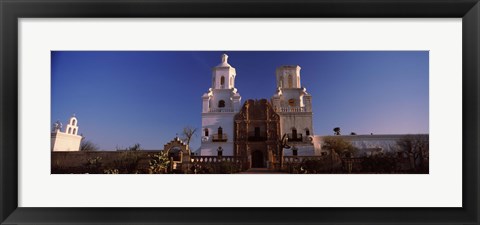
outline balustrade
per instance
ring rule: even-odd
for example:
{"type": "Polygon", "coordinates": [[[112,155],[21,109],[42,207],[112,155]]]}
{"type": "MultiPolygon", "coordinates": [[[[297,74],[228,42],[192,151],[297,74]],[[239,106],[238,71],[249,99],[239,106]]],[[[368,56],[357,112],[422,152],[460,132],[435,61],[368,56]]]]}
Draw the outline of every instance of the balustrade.
{"type": "Polygon", "coordinates": [[[280,112],[306,112],[306,108],[304,107],[281,107],[280,110],[280,112]]]}
{"type": "Polygon", "coordinates": [[[212,141],[215,142],[226,142],[228,139],[226,134],[224,133],[220,134],[213,134],[212,137],[213,135],[212,141]]]}
{"type": "Polygon", "coordinates": [[[293,133],[288,133],[287,135],[289,143],[290,142],[302,142],[304,141],[303,136],[303,134],[299,133],[298,133],[295,135],[291,134],[293,133]]]}
{"type": "Polygon", "coordinates": [[[233,108],[211,108],[210,107],[209,112],[233,112],[233,108]]]}
{"type": "Polygon", "coordinates": [[[241,162],[240,159],[234,156],[191,156],[190,160],[192,164],[193,163],[201,164],[206,163],[211,163],[230,162],[234,162],[239,163],[241,162]]]}

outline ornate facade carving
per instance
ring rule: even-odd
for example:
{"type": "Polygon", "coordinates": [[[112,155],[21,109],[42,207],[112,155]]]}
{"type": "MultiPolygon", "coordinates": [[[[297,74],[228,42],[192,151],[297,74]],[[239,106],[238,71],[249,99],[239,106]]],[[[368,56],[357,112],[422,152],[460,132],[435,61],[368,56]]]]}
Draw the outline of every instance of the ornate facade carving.
{"type": "Polygon", "coordinates": [[[261,168],[261,167],[274,169],[277,165],[278,161],[276,156],[279,148],[280,128],[280,118],[266,99],[256,100],[252,100],[250,99],[245,102],[241,110],[234,118],[235,123],[234,128],[235,132],[234,143],[235,155],[244,159],[246,169],[247,168],[261,168]]]}

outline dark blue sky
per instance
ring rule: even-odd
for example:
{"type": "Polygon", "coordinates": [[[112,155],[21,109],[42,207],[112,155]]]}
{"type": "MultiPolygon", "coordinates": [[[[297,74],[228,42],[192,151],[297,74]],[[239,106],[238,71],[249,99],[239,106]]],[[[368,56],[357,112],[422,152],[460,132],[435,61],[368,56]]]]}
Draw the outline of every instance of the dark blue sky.
{"type": "MultiPolygon", "coordinates": [[[[52,106],[51,117],[52,123],[59,119],[64,125],[74,112],[78,118],[79,132],[105,150],[113,150],[117,147],[124,148],[139,142],[144,149],[160,149],[187,125],[197,128],[201,128],[201,97],[211,86],[211,68],[220,63],[222,52],[218,51],[92,51],[53,51],[52,55],[52,106]]],[[[242,97],[242,103],[248,99],[269,99],[275,91],[275,69],[282,65],[297,65],[301,66],[301,83],[312,96],[314,119],[314,134],[319,135],[331,135],[334,127],[341,127],[342,134],[353,132],[360,134],[384,134],[429,133],[429,53],[424,51],[244,51],[228,51],[229,63],[237,69],[236,86],[242,97]]],[[[191,145],[195,151],[201,143],[198,135],[191,145]]]]}

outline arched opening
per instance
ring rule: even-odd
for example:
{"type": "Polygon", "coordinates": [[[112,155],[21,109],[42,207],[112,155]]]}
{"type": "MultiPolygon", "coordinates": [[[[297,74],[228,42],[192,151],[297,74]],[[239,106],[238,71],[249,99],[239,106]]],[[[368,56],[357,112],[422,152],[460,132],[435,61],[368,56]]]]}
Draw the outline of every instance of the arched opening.
{"type": "Polygon", "coordinates": [[[222,75],[220,82],[221,87],[223,88],[224,86],[225,81],[225,77],[223,76],[222,75]]]}
{"type": "Polygon", "coordinates": [[[225,101],[224,100],[220,100],[218,103],[218,108],[222,108],[225,107],[225,101]]]}
{"type": "Polygon", "coordinates": [[[294,148],[292,148],[292,155],[294,156],[298,156],[298,149],[294,148]]]}
{"type": "Polygon", "coordinates": [[[220,147],[218,147],[217,152],[217,156],[221,156],[219,157],[223,156],[223,149],[220,145],[220,147]]]}
{"type": "Polygon", "coordinates": [[[68,132],[66,133],[71,134],[72,130],[71,126],[69,129],[68,127],[68,132]]]}
{"type": "Polygon", "coordinates": [[[74,127],[73,132],[72,134],[76,134],[76,127],[75,129],[74,127]]]}
{"type": "Polygon", "coordinates": [[[173,147],[168,151],[168,155],[169,159],[173,159],[173,161],[181,161],[181,152],[182,154],[181,148],[177,147],[173,147]]]}
{"type": "Polygon", "coordinates": [[[289,88],[293,88],[293,82],[292,75],[288,75],[288,84],[289,88]]]}
{"type": "Polygon", "coordinates": [[[223,131],[222,127],[219,127],[217,131],[218,137],[218,139],[221,139],[219,140],[223,139],[223,131]]]}
{"type": "Polygon", "coordinates": [[[296,128],[292,128],[292,137],[293,139],[297,139],[297,129],[296,128]]]}
{"type": "Polygon", "coordinates": [[[309,136],[310,134],[310,132],[308,128],[306,128],[305,131],[306,136],[309,136]]]}
{"type": "Polygon", "coordinates": [[[209,133],[208,128],[205,128],[204,131],[204,136],[208,137],[209,135],[209,133]]]}
{"type": "Polygon", "coordinates": [[[71,123],[74,127],[76,123],[76,120],[74,119],[72,119],[72,123],[71,123]]]}
{"type": "Polygon", "coordinates": [[[294,99],[290,99],[289,98],[288,103],[290,107],[294,107],[295,105],[295,100],[294,99]]]}
{"type": "Polygon", "coordinates": [[[254,135],[256,138],[260,137],[260,127],[255,127],[254,130],[254,135]]]}
{"type": "Polygon", "coordinates": [[[252,152],[252,168],[264,168],[265,166],[264,159],[264,155],[261,150],[257,150],[252,152]]]}

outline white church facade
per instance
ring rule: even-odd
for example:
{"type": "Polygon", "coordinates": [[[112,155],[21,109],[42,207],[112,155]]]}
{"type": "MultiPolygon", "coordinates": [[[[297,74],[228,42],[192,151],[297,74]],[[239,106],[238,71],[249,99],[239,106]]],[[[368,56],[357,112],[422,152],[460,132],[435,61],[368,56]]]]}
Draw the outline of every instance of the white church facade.
{"type": "MultiPolygon", "coordinates": [[[[228,63],[228,55],[223,54],[221,63],[213,68],[212,77],[212,86],[202,97],[202,124],[201,145],[197,153],[203,156],[235,156],[234,145],[235,135],[239,136],[234,129],[234,116],[239,113],[242,106],[240,95],[235,87],[236,69],[228,63]]],[[[277,89],[270,102],[268,103],[278,115],[280,119],[280,126],[279,131],[280,137],[285,134],[292,145],[292,151],[286,150],[285,154],[312,155],[316,154],[314,149],[313,140],[313,127],[311,95],[307,93],[305,88],[301,86],[300,75],[300,66],[281,66],[276,70],[277,89]]],[[[259,131],[263,130],[258,127],[259,131]]]]}

